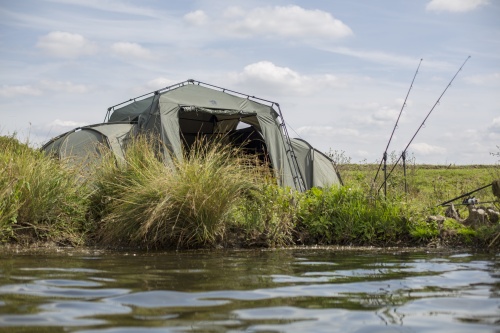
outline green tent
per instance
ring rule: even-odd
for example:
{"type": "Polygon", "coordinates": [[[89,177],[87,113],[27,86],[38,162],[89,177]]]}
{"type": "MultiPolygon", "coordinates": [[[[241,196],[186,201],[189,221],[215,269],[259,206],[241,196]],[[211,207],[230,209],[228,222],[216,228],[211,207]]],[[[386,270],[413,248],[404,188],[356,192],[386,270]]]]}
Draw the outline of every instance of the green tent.
{"type": "MultiPolygon", "coordinates": [[[[278,103],[260,99],[192,80],[189,80],[155,92],[150,96],[125,102],[109,109],[107,117],[109,122],[120,121],[132,121],[137,122],[139,131],[158,134],[169,151],[164,154],[167,160],[172,158],[183,159],[183,146],[188,147],[201,135],[205,137],[228,134],[234,137],[235,133],[243,134],[242,128],[246,127],[246,131],[262,142],[278,181],[283,186],[288,186],[301,191],[308,189],[313,182],[306,182],[300,170],[306,170],[299,162],[294,152],[294,147],[288,135],[278,103]]],[[[323,185],[330,184],[339,184],[335,171],[332,175],[316,175],[315,183],[323,185]]]]}
{"type": "Polygon", "coordinates": [[[327,187],[342,184],[342,181],[340,175],[336,170],[334,162],[327,156],[313,147],[303,139],[293,138],[291,140],[300,171],[304,180],[306,188],[319,187],[327,187]]]}
{"type": "Polygon", "coordinates": [[[103,144],[113,151],[118,160],[123,159],[124,140],[129,136],[139,133],[146,133],[158,136],[166,148],[163,152],[167,165],[174,159],[182,159],[184,149],[189,149],[198,137],[209,138],[224,136],[233,144],[242,145],[245,150],[254,152],[268,161],[280,185],[304,191],[314,186],[341,185],[340,180],[330,159],[302,140],[290,138],[278,103],[273,102],[192,80],[188,80],[116,105],[108,109],[104,123],[90,126],[81,127],[52,139],[43,147],[44,151],[55,153],[59,158],[74,157],[87,159],[91,156],[99,157],[98,145],[103,144]]]}
{"type": "Polygon", "coordinates": [[[102,147],[109,148],[114,154],[118,160],[123,160],[124,156],[123,151],[124,143],[134,124],[118,122],[116,123],[104,123],[80,127],[74,129],[52,139],[43,146],[42,150],[48,153],[52,154],[61,159],[67,159],[76,164],[81,163],[85,164],[93,162],[97,160],[101,157],[102,147]]]}

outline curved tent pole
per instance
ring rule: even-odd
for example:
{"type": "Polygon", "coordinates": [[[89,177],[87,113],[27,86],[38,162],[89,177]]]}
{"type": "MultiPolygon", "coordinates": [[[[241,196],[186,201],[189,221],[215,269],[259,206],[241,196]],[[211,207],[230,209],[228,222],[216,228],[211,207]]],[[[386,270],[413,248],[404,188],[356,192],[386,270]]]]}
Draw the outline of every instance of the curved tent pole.
{"type": "Polygon", "coordinates": [[[284,143],[286,147],[286,154],[292,170],[292,174],[293,180],[298,190],[302,192],[306,192],[306,188],[303,176],[298,165],[297,158],[292,145],[280,107],[278,103],[272,103],[277,106],[280,122],[280,126],[282,127],[284,143]]]}
{"type": "Polygon", "coordinates": [[[278,105],[278,103],[268,100],[257,97],[243,93],[232,90],[225,88],[206,83],[202,82],[191,79],[186,81],[186,82],[191,83],[198,83],[198,85],[202,84],[203,85],[219,89],[223,92],[228,92],[240,95],[246,97],[250,99],[250,98],[268,103],[272,105],[278,105]]]}
{"type": "Polygon", "coordinates": [[[173,89],[182,86],[186,84],[195,84],[202,85],[218,89],[225,93],[229,92],[235,94],[243,96],[271,104],[271,105],[275,104],[277,105],[278,103],[268,100],[260,98],[228,89],[206,83],[192,79],[188,79],[188,80],[178,83],[147,93],[117,104],[112,106],[108,108],[104,121],[109,120],[111,113],[115,108],[124,104],[133,102],[137,100],[152,94],[159,93],[173,89]]]}
{"type": "Polygon", "coordinates": [[[184,85],[186,83],[190,82],[194,82],[194,80],[189,80],[178,83],[159,89],[136,97],[123,102],[119,103],[108,108],[107,111],[104,121],[105,122],[109,119],[111,114],[111,110],[113,110],[117,107],[127,103],[135,102],[137,100],[152,94],[157,94],[160,92],[169,90],[176,87],[184,85]]]}

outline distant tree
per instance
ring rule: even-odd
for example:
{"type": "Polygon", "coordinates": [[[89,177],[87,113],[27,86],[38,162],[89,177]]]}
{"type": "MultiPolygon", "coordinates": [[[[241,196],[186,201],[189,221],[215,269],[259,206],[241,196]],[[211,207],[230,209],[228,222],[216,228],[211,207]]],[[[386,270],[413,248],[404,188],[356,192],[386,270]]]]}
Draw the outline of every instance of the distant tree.
{"type": "Polygon", "coordinates": [[[495,157],[499,158],[498,162],[500,162],[500,150],[500,146],[497,146],[498,151],[497,152],[493,152],[489,153],[493,156],[497,156],[495,157]]]}

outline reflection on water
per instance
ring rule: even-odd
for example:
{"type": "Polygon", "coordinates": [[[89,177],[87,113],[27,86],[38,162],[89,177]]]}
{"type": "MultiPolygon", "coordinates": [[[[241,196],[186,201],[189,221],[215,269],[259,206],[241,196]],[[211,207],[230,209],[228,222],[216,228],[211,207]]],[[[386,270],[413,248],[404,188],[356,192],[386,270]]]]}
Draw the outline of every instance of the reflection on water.
{"type": "Polygon", "coordinates": [[[301,249],[241,251],[207,251],[147,253],[66,250],[52,253],[5,253],[0,255],[0,331],[11,332],[148,332],[438,332],[500,332],[500,256],[493,254],[445,253],[410,250],[344,250],[333,248],[303,248],[301,249]]]}

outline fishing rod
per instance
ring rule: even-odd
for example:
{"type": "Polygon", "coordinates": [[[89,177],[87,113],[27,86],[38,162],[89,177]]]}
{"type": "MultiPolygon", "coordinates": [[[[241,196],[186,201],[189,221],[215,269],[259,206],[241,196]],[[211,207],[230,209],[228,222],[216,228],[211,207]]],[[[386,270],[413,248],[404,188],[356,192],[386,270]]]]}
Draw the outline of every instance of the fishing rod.
{"type": "Polygon", "coordinates": [[[426,121],[432,112],[435,108],[440,102],[441,99],[452,83],[458,74],[462,69],[467,61],[472,57],[468,56],[462,65],[455,74],[448,84],[435,103],[428,113],[407,145],[398,159],[393,166],[391,170],[384,181],[384,183],[379,187],[378,192],[383,187],[381,186],[386,186],[387,179],[389,178],[396,166],[402,158],[406,156],[406,152],[414,139],[420,130],[424,125],[426,121]]]}
{"type": "Polygon", "coordinates": [[[491,186],[494,184],[492,183],[486,185],[469,192],[466,193],[452,199],[442,203],[435,207],[444,206],[456,200],[470,195],[476,192],[491,186]]]}
{"type": "MultiPolygon", "coordinates": [[[[407,100],[418,72],[420,66],[423,59],[421,58],[418,66],[411,83],[400,111],[395,124],[384,152],[383,155],[382,159],[379,164],[378,169],[372,183],[374,185],[377,178],[383,162],[384,166],[384,179],[386,179],[387,161],[387,152],[400,118],[402,114],[403,110],[406,105],[407,100]]],[[[385,196],[387,190],[385,185],[384,190],[384,194],[385,196]]]]}
{"type": "MultiPolygon", "coordinates": [[[[477,202],[473,203],[477,205],[478,204],[495,203],[499,201],[488,201],[482,202],[477,201],[477,202]]],[[[472,204],[470,203],[463,203],[459,204],[455,204],[452,206],[469,206],[472,204]]],[[[449,204],[445,204],[447,205],[443,205],[446,206],[450,206],[449,204]]]]}

